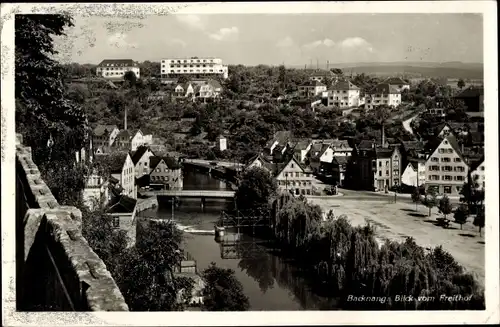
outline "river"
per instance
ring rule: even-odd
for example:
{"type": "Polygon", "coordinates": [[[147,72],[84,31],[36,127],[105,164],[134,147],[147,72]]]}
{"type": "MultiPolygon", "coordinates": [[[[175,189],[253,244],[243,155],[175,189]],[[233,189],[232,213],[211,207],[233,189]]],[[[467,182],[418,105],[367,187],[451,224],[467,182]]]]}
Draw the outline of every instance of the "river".
{"type": "MultiPolygon", "coordinates": [[[[310,281],[301,270],[287,260],[274,253],[269,246],[262,245],[263,240],[246,235],[242,236],[237,246],[223,251],[212,235],[197,235],[184,233],[184,249],[196,259],[199,272],[209,266],[211,262],[215,262],[217,266],[234,270],[236,278],[242,283],[244,292],[249,298],[251,310],[334,310],[336,306],[334,299],[321,296],[309,286],[310,281]],[[238,248],[238,251],[229,251],[238,248]]],[[[223,201],[207,201],[205,207],[201,208],[201,200],[183,200],[179,207],[174,209],[174,219],[179,224],[202,230],[213,230],[214,224],[220,216],[220,211],[231,204],[223,201]]],[[[190,171],[184,171],[184,189],[199,190],[230,190],[226,183],[201,173],[190,171]]],[[[144,211],[141,215],[151,216],[167,219],[171,217],[172,213],[169,205],[161,205],[157,210],[144,211]]]]}

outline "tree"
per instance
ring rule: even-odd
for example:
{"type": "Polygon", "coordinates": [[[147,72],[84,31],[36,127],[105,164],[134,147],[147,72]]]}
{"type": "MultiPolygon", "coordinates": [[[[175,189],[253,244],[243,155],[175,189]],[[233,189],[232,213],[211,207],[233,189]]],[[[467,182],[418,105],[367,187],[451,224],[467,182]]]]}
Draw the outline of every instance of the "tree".
{"type": "Polygon", "coordinates": [[[177,83],[179,84],[183,84],[189,82],[189,78],[185,75],[182,75],[178,78],[177,83]]]}
{"type": "Polygon", "coordinates": [[[462,230],[462,225],[466,223],[467,221],[467,216],[468,214],[466,205],[462,204],[460,204],[458,208],[455,210],[454,217],[456,223],[460,224],[462,230]]]}
{"type": "Polygon", "coordinates": [[[132,71],[127,71],[124,75],[124,79],[131,87],[135,86],[137,82],[137,78],[136,74],[132,71]]]}
{"type": "Polygon", "coordinates": [[[484,229],[485,223],[485,206],[483,205],[479,207],[477,213],[473,222],[474,226],[479,227],[479,232],[481,236],[481,231],[483,227],[484,229]]]}
{"type": "Polygon", "coordinates": [[[452,212],[452,206],[449,199],[447,195],[444,195],[439,201],[439,207],[438,205],[439,212],[443,214],[445,219],[446,219],[446,216],[452,212]]]}
{"type": "Polygon", "coordinates": [[[238,207],[238,209],[249,209],[267,206],[271,197],[276,194],[277,188],[276,182],[268,171],[262,168],[257,167],[253,167],[244,172],[235,195],[238,207]]]}
{"type": "Polygon", "coordinates": [[[457,83],[458,88],[463,89],[465,87],[465,83],[463,79],[459,79],[457,83]]]}
{"type": "Polygon", "coordinates": [[[205,285],[203,292],[204,301],[203,302],[204,309],[208,311],[244,311],[248,310],[250,306],[248,297],[244,294],[242,284],[235,278],[233,269],[226,269],[217,267],[216,264],[212,262],[210,266],[203,271],[202,275],[205,285]]]}
{"type": "Polygon", "coordinates": [[[175,276],[174,271],[176,266],[180,264],[184,256],[180,245],[182,241],[182,233],[175,226],[173,222],[157,222],[149,220],[136,222],[143,228],[138,229],[137,235],[136,246],[124,254],[121,261],[120,272],[116,280],[130,309],[134,311],[163,311],[182,310],[186,299],[178,300],[179,294],[190,296],[193,285],[193,280],[175,276]]]}
{"type": "Polygon", "coordinates": [[[418,203],[422,202],[422,200],[420,192],[418,185],[417,187],[415,187],[411,196],[412,200],[416,205],[416,207],[415,211],[418,211],[418,203]]]}
{"type": "Polygon", "coordinates": [[[77,186],[83,187],[83,179],[82,170],[77,170],[75,163],[75,152],[81,150],[88,137],[88,122],[84,110],[69,99],[63,83],[63,70],[59,63],[51,57],[56,54],[52,37],[64,35],[64,28],[73,26],[72,19],[69,15],[55,14],[40,15],[34,14],[15,15],[15,86],[16,108],[16,129],[23,134],[23,142],[32,148],[33,158],[48,185],[52,189],[55,185],[51,184],[50,180],[57,180],[60,194],[59,201],[65,192],[78,192],[77,186]],[[77,174],[78,185],[72,185],[70,180],[64,181],[65,176],[73,176],[77,174]],[[48,178],[56,171],[60,173],[60,178],[48,178]]]}
{"type": "Polygon", "coordinates": [[[430,187],[427,191],[423,199],[422,204],[424,204],[429,210],[428,216],[432,215],[431,214],[431,210],[437,203],[437,196],[436,191],[434,188],[430,187]]]}

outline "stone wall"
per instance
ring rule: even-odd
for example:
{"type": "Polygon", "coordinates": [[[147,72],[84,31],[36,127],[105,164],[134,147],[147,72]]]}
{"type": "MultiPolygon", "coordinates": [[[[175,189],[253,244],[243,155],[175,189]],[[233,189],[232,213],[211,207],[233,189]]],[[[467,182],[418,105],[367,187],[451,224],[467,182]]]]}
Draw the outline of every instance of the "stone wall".
{"type": "Polygon", "coordinates": [[[82,234],[82,214],[76,207],[60,206],[41,177],[39,170],[32,160],[30,148],[23,146],[21,136],[17,134],[16,139],[16,287],[16,302],[18,311],[128,311],[128,307],[118,287],[103,262],[90,247],[82,234]]]}

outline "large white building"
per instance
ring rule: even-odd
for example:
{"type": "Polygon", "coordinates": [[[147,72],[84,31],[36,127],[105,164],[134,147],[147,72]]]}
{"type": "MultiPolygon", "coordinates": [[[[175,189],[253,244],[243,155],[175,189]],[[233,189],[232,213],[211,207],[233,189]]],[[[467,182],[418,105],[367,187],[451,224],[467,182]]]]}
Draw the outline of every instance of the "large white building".
{"type": "Polygon", "coordinates": [[[357,86],[352,83],[348,81],[337,81],[328,91],[327,96],[327,100],[328,106],[334,106],[340,108],[346,108],[355,107],[360,105],[360,90],[357,86]]]}
{"type": "Polygon", "coordinates": [[[198,78],[219,75],[225,79],[228,78],[228,67],[222,64],[222,59],[218,58],[209,58],[205,57],[201,58],[197,57],[193,57],[189,58],[167,59],[161,59],[161,78],[176,77],[186,75],[192,76],[198,78]]]}
{"type": "Polygon", "coordinates": [[[126,72],[131,71],[135,74],[137,78],[140,78],[140,69],[137,63],[130,59],[105,59],[100,63],[96,69],[96,75],[103,77],[110,80],[123,80],[124,76],[126,72]]]}
{"type": "Polygon", "coordinates": [[[385,106],[396,107],[401,104],[401,92],[397,88],[392,86],[389,84],[379,84],[374,88],[367,93],[365,100],[365,109],[372,109],[378,106],[385,105],[385,106]]]}

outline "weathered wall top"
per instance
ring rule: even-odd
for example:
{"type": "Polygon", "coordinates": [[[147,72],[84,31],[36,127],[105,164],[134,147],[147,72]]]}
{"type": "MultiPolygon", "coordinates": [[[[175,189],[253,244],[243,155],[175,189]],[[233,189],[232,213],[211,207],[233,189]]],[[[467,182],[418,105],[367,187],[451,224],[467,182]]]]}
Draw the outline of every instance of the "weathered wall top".
{"type": "MultiPolygon", "coordinates": [[[[61,206],[54,197],[46,184],[41,178],[40,172],[32,159],[31,148],[22,145],[22,136],[18,134],[16,138],[16,176],[22,192],[16,198],[18,211],[16,215],[24,215],[19,218],[23,224],[16,240],[18,254],[17,261],[24,256],[23,276],[37,276],[38,272],[34,275],[26,275],[27,270],[36,270],[38,267],[30,267],[29,257],[39,253],[40,249],[34,247],[46,247],[48,252],[52,249],[51,260],[55,266],[62,265],[55,270],[60,270],[58,280],[62,284],[72,284],[61,286],[67,298],[75,299],[69,307],[76,311],[128,311],[128,307],[118,287],[104,263],[91,248],[82,235],[82,213],[75,207],[61,206]]],[[[49,294],[55,292],[50,285],[43,285],[48,289],[40,291],[49,294]]],[[[29,297],[30,290],[20,290],[29,297]]],[[[53,301],[53,297],[45,296],[53,301]]],[[[18,283],[24,281],[18,278],[18,283]]]]}

